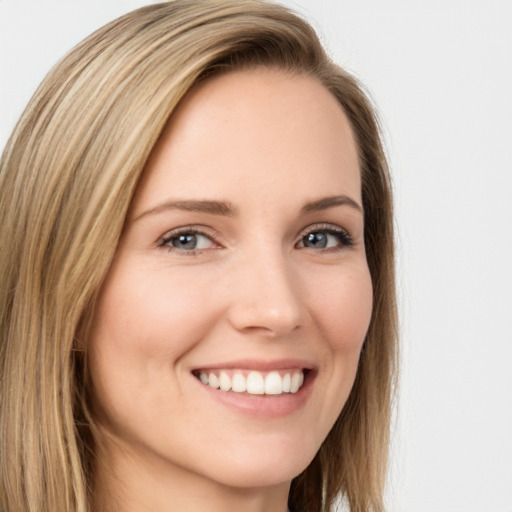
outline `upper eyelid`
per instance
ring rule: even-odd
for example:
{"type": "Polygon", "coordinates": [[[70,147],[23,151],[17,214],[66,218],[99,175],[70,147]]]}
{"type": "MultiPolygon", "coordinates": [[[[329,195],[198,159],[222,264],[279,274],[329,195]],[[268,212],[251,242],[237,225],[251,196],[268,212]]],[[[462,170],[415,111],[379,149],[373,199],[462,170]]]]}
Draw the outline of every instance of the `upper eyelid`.
{"type": "Polygon", "coordinates": [[[321,222],[319,223],[315,223],[310,225],[306,227],[301,230],[298,236],[299,239],[305,235],[312,232],[325,230],[326,231],[331,230],[336,232],[343,233],[349,236],[352,236],[349,230],[343,227],[336,224],[330,223],[321,222]]]}
{"type": "Polygon", "coordinates": [[[207,236],[215,236],[217,232],[213,229],[206,226],[200,225],[195,225],[191,224],[193,225],[188,225],[178,226],[174,228],[168,230],[158,238],[164,238],[175,235],[183,233],[192,233],[203,234],[207,236]]]}

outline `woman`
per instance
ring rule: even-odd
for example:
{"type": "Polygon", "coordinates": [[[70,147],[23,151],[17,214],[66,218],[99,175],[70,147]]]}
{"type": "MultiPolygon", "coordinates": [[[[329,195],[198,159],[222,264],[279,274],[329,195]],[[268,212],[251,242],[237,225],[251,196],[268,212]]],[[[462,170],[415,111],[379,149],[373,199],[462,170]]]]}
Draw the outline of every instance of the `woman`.
{"type": "Polygon", "coordinates": [[[373,111],[356,81],[329,60],[310,26],[283,7],[255,0],[210,2],[180,0],[139,9],[105,26],[80,44],[51,71],[27,107],[3,154],[0,177],[0,233],[8,248],[1,256],[1,506],[4,511],[261,510],[328,511],[339,494],[346,498],[353,512],[382,509],[396,340],[391,192],[386,164],[373,111]]]}

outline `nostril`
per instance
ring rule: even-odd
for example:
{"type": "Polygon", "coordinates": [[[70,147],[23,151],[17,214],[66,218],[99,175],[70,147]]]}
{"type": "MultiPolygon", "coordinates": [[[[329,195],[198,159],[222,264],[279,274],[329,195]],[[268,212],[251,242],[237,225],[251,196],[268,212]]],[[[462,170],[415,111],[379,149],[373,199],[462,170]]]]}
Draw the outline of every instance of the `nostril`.
{"type": "Polygon", "coordinates": [[[300,327],[301,316],[300,311],[298,306],[289,307],[283,306],[282,308],[267,306],[263,303],[258,304],[254,301],[250,304],[239,303],[233,306],[230,312],[230,322],[236,330],[249,334],[259,334],[266,337],[275,338],[286,336],[300,327]]]}

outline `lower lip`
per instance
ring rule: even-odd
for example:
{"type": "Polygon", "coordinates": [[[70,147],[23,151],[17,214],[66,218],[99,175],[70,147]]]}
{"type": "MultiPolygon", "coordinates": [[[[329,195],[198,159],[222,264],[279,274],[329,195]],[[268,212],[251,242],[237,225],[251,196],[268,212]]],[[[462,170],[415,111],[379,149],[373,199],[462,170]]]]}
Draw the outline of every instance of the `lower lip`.
{"type": "Polygon", "coordinates": [[[218,402],[240,413],[255,417],[266,418],[280,418],[291,414],[301,409],[305,404],[311,393],[314,375],[309,374],[304,383],[296,393],[287,393],[279,395],[251,395],[216,389],[202,383],[195,377],[193,377],[202,390],[218,402]]]}

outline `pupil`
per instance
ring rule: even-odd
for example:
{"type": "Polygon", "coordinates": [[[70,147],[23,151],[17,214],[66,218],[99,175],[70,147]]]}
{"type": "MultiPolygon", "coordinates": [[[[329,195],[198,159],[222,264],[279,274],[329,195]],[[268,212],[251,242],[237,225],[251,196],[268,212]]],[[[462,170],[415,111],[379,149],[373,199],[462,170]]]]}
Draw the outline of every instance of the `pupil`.
{"type": "Polygon", "coordinates": [[[325,248],[327,245],[327,236],[323,233],[311,233],[307,235],[306,240],[306,245],[317,248],[325,248]]]}
{"type": "Polygon", "coordinates": [[[197,243],[196,236],[192,234],[182,234],[177,237],[173,242],[173,246],[178,248],[187,249],[194,249],[197,243]]]}

